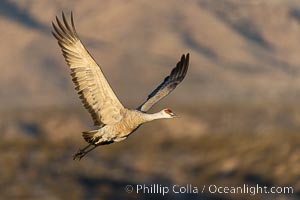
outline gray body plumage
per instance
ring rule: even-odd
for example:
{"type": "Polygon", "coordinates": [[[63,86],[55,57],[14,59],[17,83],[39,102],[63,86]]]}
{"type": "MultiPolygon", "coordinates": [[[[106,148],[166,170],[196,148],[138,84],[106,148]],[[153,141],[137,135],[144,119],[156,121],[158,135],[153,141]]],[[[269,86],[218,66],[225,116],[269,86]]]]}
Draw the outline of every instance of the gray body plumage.
{"type": "Polygon", "coordinates": [[[124,140],[142,124],[146,122],[150,121],[150,118],[147,118],[146,115],[138,111],[134,110],[124,109],[125,110],[121,111],[121,116],[122,116],[121,120],[114,124],[105,125],[105,126],[97,130],[94,130],[90,132],[84,132],[83,135],[84,139],[89,143],[91,143],[97,145],[108,142],[112,143],[113,142],[118,142],[124,140]]]}

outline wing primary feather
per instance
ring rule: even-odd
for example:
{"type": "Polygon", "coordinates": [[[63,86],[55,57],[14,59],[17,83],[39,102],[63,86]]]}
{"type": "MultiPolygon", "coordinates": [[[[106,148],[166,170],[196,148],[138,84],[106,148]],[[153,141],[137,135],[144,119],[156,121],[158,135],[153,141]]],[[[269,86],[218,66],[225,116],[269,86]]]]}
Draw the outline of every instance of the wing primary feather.
{"type": "Polygon", "coordinates": [[[169,75],[164,80],[154,91],[149,94],[146,101],[141,105],[137,108],[139,110],[143,112],[147,112],[153,105],[165,97],[173,91],[179,83],[183,80],[186,75],[188,69],[189,63],[189,52],[185,55],[183,54],[180,59],[180,60],[176,65],[171,71],[169,75]]]}
{"type": "Polygon", "coordinates": [[[64,24],[69,33],[74,37],[76,37],[73,33],[73,31],[69,25],[69,24],[66,19],[64,12],[62,12],[62,16],[64,24]]]}
{"type": "Polygon", "coordinates": [[[53,31],[51,31],[52,35],[59,41],[60,39],[58,35],[53,31]]]}
{"type": "Polygon", "coordinates": [[[73,12],[71,12],[71,23],[74,34],[75,37],[78,37],[76,29],[74,23],[73,12]]]}
{"type": "Polygon", "coordinates": [[[59,42],[63,41],[64,36],[63,35],[56,25],[55,26],[54,22],[52,22],[52,25],[54,29],[57,34],[57,36],[60,36],[57,38],[59,42]]]}
{"type": "Polygon", "coordinates": [[[65,29],[64,25],[62,25],[62,24],[56,15],[56,20],[57,24],[62,32],[64,33],[64,36],[69,38],[69,36],[65,29]]]}

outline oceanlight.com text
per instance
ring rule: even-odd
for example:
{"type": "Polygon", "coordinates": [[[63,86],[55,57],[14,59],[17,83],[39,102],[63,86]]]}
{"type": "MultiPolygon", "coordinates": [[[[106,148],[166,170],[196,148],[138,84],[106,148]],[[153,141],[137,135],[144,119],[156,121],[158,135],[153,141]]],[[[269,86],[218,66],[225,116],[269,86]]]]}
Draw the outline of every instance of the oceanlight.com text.
{"type": "Polygon", "coordinates": [[[211,194],[247,194],[251,196],[258,194],[293,194],[294,192],[293,187],[281,186],[276,186],[278,187],[273,186],[271,187],[267,186],[253,185],[244,184],[240,186],[220,186],[212,184],[211,185],[195,186],[191,184],[181,185],[176,184],[172,185],[152,184],[138,184],[136,185],[129,185],[125,186],[125,190],[128,194],[134,192],[138,194],[159,194],[163,196],[167,194],[204,194],[202,193],[211,194]]]}
{"type": "Polygon", "coordinates": [[[256,195],[257,194],[292,194],[295,192],[294,191],[293,187],[284,187],[280,186],[276,187],[274,186],[270,187],[266,186],[261,186],[257,184],[256,186],[251,185],[250,187],[248,184],[245,184],[241,186],[233,186],[227,187],[229,186],[224,186],[210,185],[208,188],[208,192],[212,194],[248,194],[252,196],[256,195]]]}

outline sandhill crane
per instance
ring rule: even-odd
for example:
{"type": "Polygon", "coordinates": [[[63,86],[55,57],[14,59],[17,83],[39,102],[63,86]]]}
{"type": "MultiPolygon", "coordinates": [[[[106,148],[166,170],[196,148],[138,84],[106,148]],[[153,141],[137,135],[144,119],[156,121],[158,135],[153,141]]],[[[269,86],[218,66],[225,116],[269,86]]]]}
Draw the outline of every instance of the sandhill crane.
{"type": "Polygon", "coordinates": [[[52,35],[56,38],[61,49],[64,57],[71,71],[72,80],[80,98],[84,106],[91,115],[95,126],[97,126],[97,130],[86,131],[82,133],[83,137],[88,144],[87,146],[81,149],[74,155],[73,160],[77,159],[79,160],[98,146],[123,141],[142,124],[156,119],[169,118],[173,118],[177,116],[169,109],[164,109],[159,112],[152,114],[146,112],[156,103],[173,91],[176,87],[184,78],[187,72],[189,64],[189,53],[182,55],[180,60],[171,72],[157,88],[148,96],[147,100],[136,109],[128,109],[123,106],[118,99],[107,81],[100,67],[95,61],[83,45],[79,38],[74,25],[73,15],[71,12],[71,26],[62,12],[62,23],[56,16],[56,24],[52,22],[53,28],[52,35]]]}

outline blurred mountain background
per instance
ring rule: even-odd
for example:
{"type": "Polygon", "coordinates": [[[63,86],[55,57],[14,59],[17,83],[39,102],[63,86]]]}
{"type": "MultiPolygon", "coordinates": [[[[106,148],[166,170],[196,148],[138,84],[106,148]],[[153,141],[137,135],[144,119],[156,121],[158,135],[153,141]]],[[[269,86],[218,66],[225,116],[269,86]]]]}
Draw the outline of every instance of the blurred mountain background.
{"type": "MultiPolygon", "coordinates": [[[[124,187],[128,184],[191,184],[198,186],[214,183],[226,186],[243,184],[269,186],[292,186],[295,194],[256,195],[250,199],[300,199],[300,108],[298,104],[300,97],[300,2],[296,0],[274,0],[270,1],[256,0],[226,0],[146,1],[130,0],[96,1],[2,0],[0,4],[0,30],[1,34],[0,57],[1,70],[0,77],[0,129],[2,136],[0,147],[2,151],[0,175],[0,191],[2,198],[27,199],[100,199],[165,199],[159,195],[126,194],[124,187]],[[191,52],[190,68],[185,80],[172,94],[153,108],[151,113],[167,107],[180,115],[180,119],[159,121],[144,125],[132,136],[124,142],[99,148],[78,163],[71,160],[72,154],[85,144],[81,136],[81,131],[93,129],[89,115],[82,107],[72,84],[68,69],[55,39],[51,34],[51,23],[63,10],[69,18],[72,10],[77,31],[86,47],[101,66],[110,83],[123,104],[131,108],[137,107],[164,78],[175,65],[183,53],[191,52]]],[[[218,195],[207,193],[203,194],[169,195],[169,199],[203,199],[208,200],[249,198],[249,195],[218,195]]]]}

